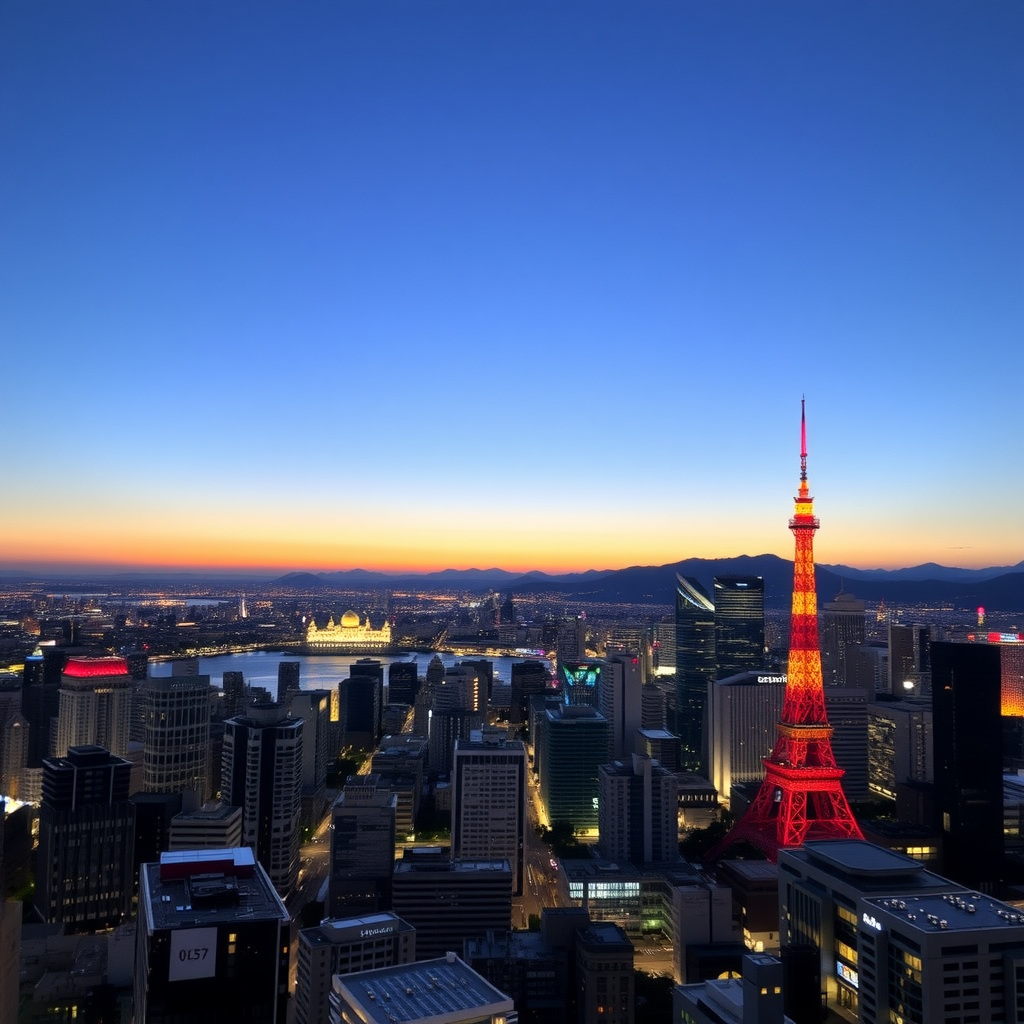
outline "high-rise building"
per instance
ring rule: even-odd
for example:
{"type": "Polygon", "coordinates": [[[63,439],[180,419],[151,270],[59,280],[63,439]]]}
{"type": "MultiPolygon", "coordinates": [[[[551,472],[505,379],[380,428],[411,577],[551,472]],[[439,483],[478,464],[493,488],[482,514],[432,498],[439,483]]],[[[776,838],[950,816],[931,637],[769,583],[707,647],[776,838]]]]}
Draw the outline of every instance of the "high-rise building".
{"type": "Polygon", "coordinates": [[[679,859],[678,836],[678,781],[676,775],[643,755],[635,754],[627,760],[618,760],[601,765],[599,769],[599,848],[604,858],[618,863],[645,864],[671,862],[679,859]]]}
{"type": "Polygon", "coordinates": [[[933,873],[916,859],[861,841],[816,841],[781,851],[778,863],[782,946],[810,944],[817,952],[827,1004],[844,1009],[843,1017],[878,1024],[900,1020],[908,1024],[930,1024],[937,1021],[980,1024],[1012,1020],[1024,994],[1024,917],[1018,908],[1000,902],[933,873]]]}
{"type": "Polygon", "coordinates": [[[388,667],[388,703],[414,706],[419,687],[418,667],[415,661],[409,662],[392,662],[388,667]]]}
{"type": "Polygon", "coordinates": [[[222,673],[222,688],[224,696],[225,706],[224,717],[232,717],[244,712],[247,700],[247,695],[243,672],[235,670],[229,670],[222,673]]]}
{"type": "Polygon", "coordinates": [[[727,847],[742,840],[751,844],[770,860],[777,860],[779,849],[799,845],[813,838],[863,838],[841,786],[843,771],[837,764],[831,746],[832,729],[827,718],[820,657],[812,538],[819,527],[807,481],[806,425],[802,406],[800,485],[790,526],[795,538],[794,575],[788,665],[782,715],[777,727],[778,738],[770,755],[763,760],[766,776],[755,799],[740,821],[709,855],[713,859],[727,847]]]}
{"type": "Polygon", "coordinates": [[[457,739],[453,757],[451,838],[453,857],[460,860],[507,860],[512,868],[513,893],[521,896],[523,889],[525,831],[527,826],[526,807],[526,752],[523,743],[484,731],[474,731],[469,740],[457,739]]]}
{"type": "Polygon", "coordinates": [[[533,659],[513,662],[510,669],[511,685],[510,712],[510,723],[514,726],[528,725],[529,721],[528,709],[531,696],[544,693],[551,688],[551,673],[543,662],[533,659]]]}
{"type": "Polygon", "coordinates": [[[863,801],[868,799],[868,766],[869,754],[867,720],[867,695],[863,690],[841,686],[825,688],[826,711],[829,723],[833,730],[831,744],[837,765],[844,771],[843,789],[848,801],[863,801]]]}
{"type": "Polygon", "coordinates": [[[599,697],[599,708],[609,723],[611,754],[612,759],[627,758],[635,749],[636,735],[642,724],[642,709],[643,667],[639,655],[624,653],[609,653],[603,663],[599,697]]]}
{"type": "Polygon", "coordinates": [[[396,845],[396,817],[397,797],[389,788],[380,786],[376,775],[350,776],[331,808],[329,911],[332,917],[347,917],[387,910],[391,905],[391,885],[396,845]]]}
{"type": "Polygon", "coordinates": [[[403,857],[395,865],[392,894],[392,910],[416,928],[417,956],[432,957],[461,947],[465,939],[484,935],[490,930],[508,930],[511,926],[512,896],[511,869],[507,860],[451,860],[448,847],[415,847],[404,851],[403,857]]]}
{"type": "Polygon", "coordinates": [[[27,762],[28,768],[40,768],[43,758],[50,756],[55,752],[56,728],[59,712],[61,675],[66,655],[59,647],[37,647],[24,661],[22,711],[30,726],[27,762]]]}
{"type": "Polygon", "coordinates": [[[784,674],[748,672],[716,681],[712,688],[710,718],[713,724],[711,739],[711,769],[708,777],[721,795],[730,802],[733,786],[760,780],[764,775],[764,759],[771,751],[784,699],[786,678],[784,674]]]}
{"type": "Polygon", "coordinates": [[[159,862],[141,866],[134,999],[135,1024],[222,1024],[226,1021],[244,1021],[248,1024],[285,1024],[288,999],[290,917],[271,880],[248,848],[170,852],[162,854],[159,862]]]}
{"type": "Polygon", "coordinates": [[[210,684],[208,675],[153,677],[140,684],[140,691],[143,713],[143,791],[150,793],[182,793],[189,808],[200,808],[210,796],[209,772],[210,752],[210,684]]]}
{"type": "Polygon", "coordinates": [[[43,759],[43,796],[39,814],[39,847],[37,857],[35,907],[47,923],[63,923],[69,931],[89,931],[119,925],[130,909],[133,881],[134,806],[129,799],[130,762],[97,745],[72,746],[64,757],[43,759]]]}
{"type": "Polygon", "coordinates": [[[834,686],[845,687],[857,685],[847,676],[847,656],[849,650],[864,643],[866,626],[865,603],[850,594],[841,591],[834,600],[823,605],[821,649],[823,684],[827,688],[834,686]]]}
{"type": "Polygon", "coordinates": [[[372,697],[375,717],[373,724],[373,744],[382,736],[381,728],[382,715],[384,704],[384,690],[385,670],[382,662],[372,658],[359,658],[350,667],[350,678],[367,678],[375,680],[375,686],[372,697]]]}
{"type": "Polygon", "coordinates": [[[898,699],[927,701],[931,691],[931,676],[929,658],[929,646],[932,638],[931,627],[926,625],[889,623],[889,693],[898,699]]]}
{"type": "Polygon", "coordinates": [[[414,833],[416,820],[419,814],[423,782],[427,775],[429,742],[425,736],[403,733],[398,735],[386,735],[371,758],[371,771],[387,784],[396,796],[396,837],[403,839],[414,833]]]}
{"type": "Polygon", "coordinates": [[[329,690],[318,689],[293,692],[289,702],[289,717],[303,721],[302,803],[301,820],[304,827],[314,828],[322,819],[327,804],[326,783],[328,768],[337,752],[332,750],[330,714],[331,694],[329,690]]]}
{"type": "Polygon", "coordinates": [[[295,992],[295,1024],[328,1024],[333,975],[345,975],[415,962],[415,928],[390,912],[359,917],[326,918],[318,925],[301,929],[299,935],[295,992]]]}
{"type": "Polygon", "coordinates": [[[747,671],[756,671],[765,669],[764,577],[726,575],[714,577],[715,656],[716,678],[721,679],[747,671]]]}
{"type": "Polygon", "coordinates": [[[276,703],[268,702],[251,705],[244,714],[225,722],[222,762],[222,801],[243,807],[243,836],[282,897],[286,897],[296,885],[299,863],[301,793],[302,785],[302,720],[286,718],[284,709],[276,703]]]}
{"type": "Polygon", "coordinates": [[[942,834],[943,872],[958,883],[991,892],[1003,876],[1004,866],[1001,694],[1001,667],[998,647],[985,645],[941,642],[931,644],[932,696],[934,736],[934,781],[938,821],[942,834]]]}
{"type": "Polygon", "coordinates": [[[133,685],[125,659],[120,657],[83,657],[68,658],[61,675],[56,750],[57,757],[64,757],[71,746],[100,745],[120,758],[128,755],[133,685]]]}
{"type": "Polygon", "coordinates": [[[515,1024],[517,1017],[512,999],[497,989],[465,964],[453,950],[437,958],[347,975],[335,975],[330,1001],[332,1021],[347,1022],[357,1021],[369,1024],[386,1024],[390,1021],[401,1021],[406,1024],[515,1024]]]}
{"type": "Polygon", "coordinates": [[[715,610],[713,602],[696,579],[677,575],[675,620],[676,624],[676,709],[675,732],[680,738],[680,763],[682,770],[708,776],[710,767],[708,708],[710,688],[716,677],[715,648],[715,610]]]}
{"type": "Polygon", "coordinates": [[[281,661],[278,665],[277,693],[276,702],[288,708],[292,696],[301,691],[300,674],[301,663],[297,661],[281,661]]]}
{"type": "Polygon", "coordinates": [[[569,823],[575,831],[595,831],[598,826],[598,767],[608,760],[609,726],[607,720],[594,708],[584,705],[561,705],[549,709],[538,720],[538,735],[535,741],[535,768],[539,770],[539,786],[541,799],[550,823],[569,823]]]}
{"type": "Polygon", "coordinates": [[[564,618],[557,625],[555,641],[555,650],[558,663],[566,662],[579,662],[585,660],[587,656],[586,641],[586,618],[584,613],[564,618]]]}
{"type": "Polygon", "coordinates": [[[906,783],[931,783],[933,779],[933,713],[931,708],[915,703],[900,701],[886,701],[867,705],[868,753],[868,790],[871,798],[881,798],[896,801],[899,787],[906,783]]]}
{"type": "Polygon", "coordinates": [[[382,714],[382,684],[379,678],[370,672],[357,673],[353,671],[348,678],[341,681],[338,686],[340,703],[339,715],[342,735],[342,745],[368,750],[373,748],[379,737],[379,725],[382,714]]]}

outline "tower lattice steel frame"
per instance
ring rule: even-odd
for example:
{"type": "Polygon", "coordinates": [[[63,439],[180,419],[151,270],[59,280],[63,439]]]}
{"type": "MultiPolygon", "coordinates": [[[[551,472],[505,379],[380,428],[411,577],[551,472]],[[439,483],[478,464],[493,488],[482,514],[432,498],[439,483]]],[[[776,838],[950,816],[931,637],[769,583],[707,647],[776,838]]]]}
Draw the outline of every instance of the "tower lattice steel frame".
{"type": "Polygon", "coordinates": [[[766,776],[751,806],[724,839],[708,853],[708,860],[717,860],[728,847],[745,841],[775,863],[780,848],[801,846],[806,840],[863,838],[840,784],[845,771],[836,764],[831,744],[832,729],[826,714],[819,642],[812,538],[820,523],[813,513],[813,499],[809,493],[806,468],[807,452],[804,401],[801,405],[801,464],[799,492],[795,499],[795,514],[788,524],[795,537],[794,580],[787,679],[777,743],[764,762],[766,776]]]}

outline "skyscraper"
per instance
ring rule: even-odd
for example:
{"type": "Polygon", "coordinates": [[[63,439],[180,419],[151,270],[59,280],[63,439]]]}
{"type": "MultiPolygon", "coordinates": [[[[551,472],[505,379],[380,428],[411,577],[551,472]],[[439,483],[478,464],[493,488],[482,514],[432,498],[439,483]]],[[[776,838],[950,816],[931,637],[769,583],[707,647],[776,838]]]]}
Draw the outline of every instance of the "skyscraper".
{"type": "Polygon", "coordinates": [[[746,671],[756,671],[764,669],[765,647],[764,584],[763,577],[727,575],[714,577],[715,654],[716,678],[721,679],[746,671]]]}
{"type": "Polygon", "coordinates": [[[146,680],[140,687],[143,712],[143,791],[150,793],[183,793],[187,809],[200,808],[209,797],[210,719],[210,684],[208,675],[155,677],[146,680]]]}
{"type": "Polygon", "coordinates": [[[469,740],[459,739],[455,745],[452,775],[452,818],[451,823],[452,855],[457,859],[485,860],[506,859],[512,867],[513,894],[522,895],[523,886],[525,830],[527,826],[526,807],[526,751],[522,742],[482,730],[473,732],[469,740]]]}
{"type": "Polygon", "coordinates": [[[604,659],[599,698],[599,708],[609,722],[610,732],[610,755],[613,759],[628,758],[635,748],[636,734],[642,723],[642,703],[643,669],[639,655],[628,653],[611,653],[604,659]]]}
{"type": "Polygon", "coordinates": [[[987,645],[941,642],[930,645],[933,680],[934,778],[938,823],[942,833],[944,874],[963,885],[992,892],[1003,873],[1003,800],[1000,701],[1001,678],[999,648],[987,645]]]}
{"type": "Polygon", "coordinates": [[[295,885],[299,867],[300,817],[302,777],[302,720],[286,718],[284,708],[269,702],[250,706],[244,714],[225,722],[222,761],[222,801],[243,807],[243,836],[282,897],[286,897],[295,885]]]}
{"type": "Polygon", "coordinates": [[[43,798],[40,806],[35,905],[45,922],[62,923],[71,931],[87,931],[119,925],[128,912],[132,898],[134,807],[129,798],[130,762],[97,745],[72,746],[65,757],[43,759],[43,798]]]}
{"type": "Polygon", "coordinates": [[[852,678],[848,678],[847,672],[848,654],[851,648],[857,647],[865,642],[865,603],[842,591],[833,602],[824,603],[822,619],[822,637],[821,648],[823,684],[826,688],[833,686],[843,687],[856,685],[852,678]]]}
{"type": "Polygon", "coordinates": [[[675,731],[680,739],[680,769],[709,777],[708,711],[709,689],[715,678],[715,609],[713,603],[700,583],[692,577],[682,577],[677,574],[676,599],[676,710],[675,731]]]}
{"type": "Polygon", "coordinates": [[[289,717],[303,721],[302,790],[302,822],[305,827],[315,827],[320,821],[326,808],[326,780],[328,767],[332,759],[330,741],[330,713],[331,691],[320,689],[292,692],[289,703],[289,717]]]}
{"type": "Polygon", "coordinates": [[[133,687],[126,660],[119,657],[72,657],[66,662],[61,676],[56,751],[58,757],[64,757],[71,746],[98,745],[121,757],[127,755],[128,749],[133,687]]]}
{"type": "Polygon", "coordinates": [[[775,748],[764,761],[766,775],[758,794],[744,816],[708,856],[715,859],[727,846],[745,840],[774,862],[780,848],[799,846],[808,839],[863,838],[842,789],[843,770],[837,766],[831,745],[832,730],[827,719],[819,646],[812,537],[820,525],[814,514],[806,473],[806,429],[802,403],[800,485],[790,526],[795,538],[794,572],[789,659],[783,707],[775,748]]]}
{"type": "Polygon", "coordinates": [[[331,809],[329,912],[332,917],[347,917],[389,909],[391,904],[391,885],[395,856],[397,798],[387,787],[379,787],[377,775],[350,776],[331,809]]]}
{"type": "Polygon", "coordinates": [[[543,693],[550,688],[551,674],[544,663],[536,660],[514,661],[510,669],[511,685],[510,712],[510,723],[514,726],[528,725],[529,719],[528,708],[531,695],[543,693]]]}
{"type": "Polygon", "coordinates": [[[550,823],[569,823],[574,830],[596,830],[598,826],[598,767],[608,760],[609,728],[607,720],[594,708],[584,705],[563,705],[547,710],[538,720],[535,763],[539,768],[540,794],[550,823]]]}

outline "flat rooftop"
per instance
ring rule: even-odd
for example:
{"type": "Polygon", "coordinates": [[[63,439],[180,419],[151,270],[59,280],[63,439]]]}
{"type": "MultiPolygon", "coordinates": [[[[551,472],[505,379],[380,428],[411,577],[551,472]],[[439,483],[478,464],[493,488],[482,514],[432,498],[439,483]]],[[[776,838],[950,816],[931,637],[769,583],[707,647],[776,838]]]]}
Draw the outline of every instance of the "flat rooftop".
{"type": "MultiPolygon", "coordinates": [[[[146,863],[140,867],[140,884],[149,894],[147,914],[149,928],[153,931],[235,922],[277,919],[288,922],[288,912],[265,872],[241,856],[236,870],[226,864],[222,856],[236,851],[201,851],[213,855],[206,860],[195,851],[162,854],[161,863],[146,863]]],[[[251,856],[251,850],[237,851],[251,856]]]]}
{"type": "MultiPolygon", "coordinates": [[[[1022,935],[1021,943],[1024,947],[1024,912],[1010,905],[974,891],[957,891],[940,894],[901,897],[893,896],[865,900],[865,905],[874,908],[875,913],[865,912],[867,916],[895,917],[903,930],[910,928],[922,933],[947,932],[961,932],[966,930],[1015,928],[1022,935]]],[[[873,926],[865,918],[864,923],[868,928],[873,926]]]]}
{"type": "Polygon", "coordinates": [[[452,953],[447,957],[334,977],[333,988],[351,1005],[358,1008],[362,1020],[383,1024],[395,1024],[450,1015],[487,1012],[508,1012],[514,1009],[513,1001],[452,953]]]}

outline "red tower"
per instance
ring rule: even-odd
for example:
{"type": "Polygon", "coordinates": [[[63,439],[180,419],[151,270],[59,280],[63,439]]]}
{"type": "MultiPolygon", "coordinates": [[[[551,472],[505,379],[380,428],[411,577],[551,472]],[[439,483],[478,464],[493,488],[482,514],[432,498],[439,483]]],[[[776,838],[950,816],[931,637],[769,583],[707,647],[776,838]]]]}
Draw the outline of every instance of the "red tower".
{"type": "Polygon", "coordinates": [[[795,499],[795,513],[789,524],[795,538],[794,577],[788,674],[776,745],[764,762],[766,776],[750,808],[729,833],[707,856],[716,860],[724,849],[745,840],[774,862],[780,848],[801,846],[808,839],[863,838],[840,784],[845,771],[837,766],[831,746],[832,731],[826,715],[818,631],[813,551],[813,538],[819,524],[813,513],[813,499],[809,493],[806,469],[806,426],[802,400],[801,419],[801,468],[799,492],[795,499]]]}

